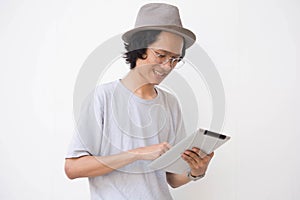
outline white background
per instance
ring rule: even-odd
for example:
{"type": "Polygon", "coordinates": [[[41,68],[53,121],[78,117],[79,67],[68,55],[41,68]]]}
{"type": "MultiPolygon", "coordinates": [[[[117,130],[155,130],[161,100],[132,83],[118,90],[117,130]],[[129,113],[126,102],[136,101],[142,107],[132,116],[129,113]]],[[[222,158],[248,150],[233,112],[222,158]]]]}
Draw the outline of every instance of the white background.
{"type": "MultiPolygon", "coordinates": [[[[183,24],[195,32],[200,46],[204,49],[216,65],[222,79],[226,96],[226,119],[223,131],[232,135],[232,140],[217,151],[208,171],[206,178],[201,181],[193,183],[171,191],[175,199],[238,200],[280,200],[284,199],[295,200],[300,198],[300,163],[298,154],[300,138],[299,118],[300,104],[299,86],[300,18],[300,2],[296,0],[231,0],[187,1],[167,1],[180,7],[183,24]]],[[[75,80],[81,66],[89,54],[104,41],[133,27],[137,12],[141,5],[149,1],[132,0],[128,1],[16,1],[0,0],[0,97],[1,101],[0,108],[1,129],[0,136],[0,199],[6,200],[21,199],[89,199],[89,193],[87,179],[68,180],[64,174],[64,156],[72,134],[73,127],[72,98],[75,80]]]]}

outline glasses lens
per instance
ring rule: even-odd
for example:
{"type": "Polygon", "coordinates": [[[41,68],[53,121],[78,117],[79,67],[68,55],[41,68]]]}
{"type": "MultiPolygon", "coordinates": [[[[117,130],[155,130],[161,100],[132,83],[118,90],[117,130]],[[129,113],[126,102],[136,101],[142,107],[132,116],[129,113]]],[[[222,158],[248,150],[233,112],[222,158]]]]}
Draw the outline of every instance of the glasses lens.
{"type": "Polygon", "coordinates": [[[162,64],[164,65],[170,62],[171,67],[174,68],[178,69],[178,68],[182,67],[185,63],[185,61],[181,58],[170,58],[167,56],[158,52],[157,52],[150,48],[150,49],[152,52],[156,57],[156,61],[158,64],[162,64]]]}
{"type": "MultiPolygon", "coordinates": [[[[181,61],[177,62],[177,63],[174,68],[177,69],[181,68],[185,63],[185,62],[182,58],[181,61]]],[[[175,63],[174,62],[174,64],[175,64],[175,63]]]]}

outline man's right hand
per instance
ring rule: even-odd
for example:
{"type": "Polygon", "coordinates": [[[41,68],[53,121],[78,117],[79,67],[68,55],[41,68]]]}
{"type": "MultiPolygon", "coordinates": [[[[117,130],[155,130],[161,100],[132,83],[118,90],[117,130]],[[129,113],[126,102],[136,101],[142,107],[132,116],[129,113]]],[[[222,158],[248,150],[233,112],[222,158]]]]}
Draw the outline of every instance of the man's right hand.
{"type": "Polygon", "coordinates": [[[105,156],[84,156],[76,158],[67,158],[65,164],[65,171],[68,177],[71,179],[82,177],[91,177],[100,176],[111,172],[122,167],[138,160],[153,160],[155,159],[167,151],[171,146],[166,142],[158,144],[134,149],[128,151],[113,155],[105,156]]]}
{"type": "Polygon", "coordinates": [[[129,151],[128,152],[136,155],[138,160],[153,160],[157,158],[170,149],[171,147],[167,142],[163,142],[163,143],[153,145],[144,147],[140,147],[140,148],[133,149],[129,151]]]}

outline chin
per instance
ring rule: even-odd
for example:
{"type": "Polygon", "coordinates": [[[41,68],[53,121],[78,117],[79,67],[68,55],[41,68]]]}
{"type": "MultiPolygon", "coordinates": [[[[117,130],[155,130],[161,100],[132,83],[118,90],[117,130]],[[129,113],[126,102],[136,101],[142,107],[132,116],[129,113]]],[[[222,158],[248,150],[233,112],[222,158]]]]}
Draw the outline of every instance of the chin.
{"type": "Polygon", "coordinates": [[[156,82],[150,81],[149,84],[154,85],[159,85],[160,83],[161,82],[156,82]]]}
{"type": "Polygon", "coordinates": [[[160,80],[150,80],[149,83],[155,85],[159,85],[164,79],[164,78],[160,80]]]}

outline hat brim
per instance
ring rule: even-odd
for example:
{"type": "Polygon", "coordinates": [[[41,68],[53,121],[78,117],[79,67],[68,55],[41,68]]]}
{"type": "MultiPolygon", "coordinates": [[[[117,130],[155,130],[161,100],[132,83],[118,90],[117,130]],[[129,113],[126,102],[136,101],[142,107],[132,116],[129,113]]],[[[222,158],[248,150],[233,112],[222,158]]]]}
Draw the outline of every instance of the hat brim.
{"type": "Polygon", "coordinates": [[[122,38],[125,43],[129,43],[131,36],[136,33],[141,31],[150,30],[158,30],[170,32],[181,36],[184,38],[185,42],[185,47],[186,49],[193,45],[196,39],[196,37],[194,33],[187,29],[181,27],[175,26],[169,25],[171,26],[144,26],[135,28],[126,32],[122,35],[122,38]]]}

